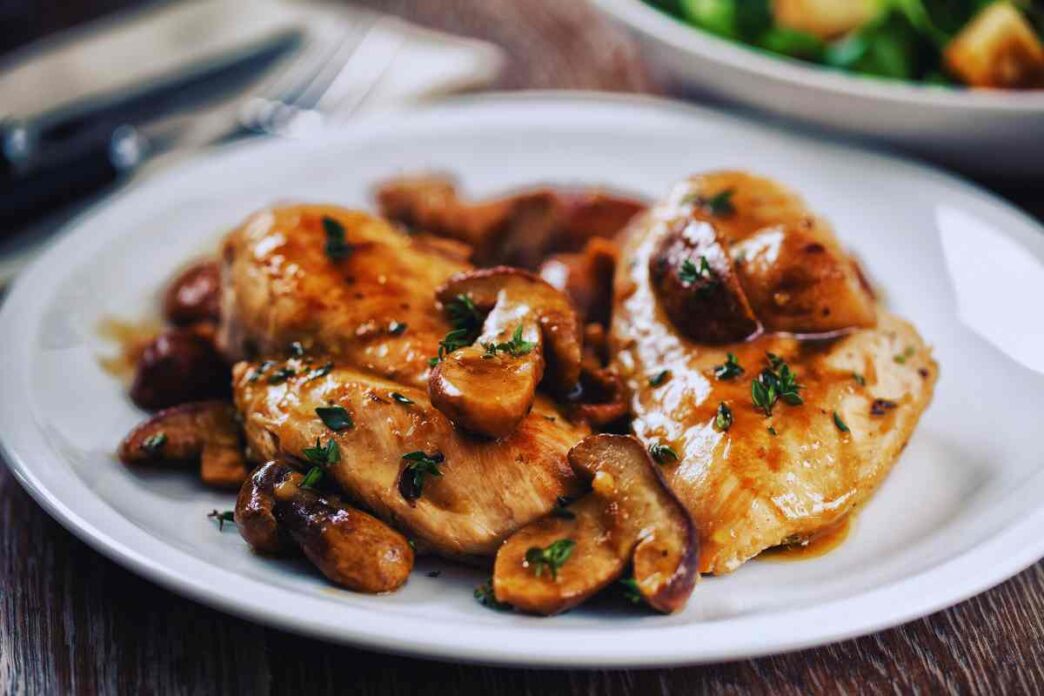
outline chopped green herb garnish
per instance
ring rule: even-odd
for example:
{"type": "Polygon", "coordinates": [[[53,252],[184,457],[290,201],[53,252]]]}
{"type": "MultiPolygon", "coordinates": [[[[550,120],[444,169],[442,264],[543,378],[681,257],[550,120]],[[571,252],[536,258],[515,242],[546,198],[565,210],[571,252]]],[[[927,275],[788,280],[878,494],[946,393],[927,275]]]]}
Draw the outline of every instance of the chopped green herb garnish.
{"type": "Polygon", "coordinates": [[[401,460],[405,465],[400,475],[399,482],[399,492],[408,501],[416,500],[421,496],[425,479],[429,476],[442,476],[439,466],[444,462],[444,455],[437,451],[429,455],[423,451],[419,450],[402,455],[401,460]]]}
{"type": "Polygon", "coordinates": [[[407,328],[407,324],[397,321],[392,321],[389,325],[388,330],[390,334],[397,336],[403,334],[407,328]]]}
{"type": "Polygon", "coordinates": [[[632,576],[621,579],[618,584],[621,596],[626,601],[635,605],[643,603],[644,600],[638,588],[637,580],[632,576]]]}
{"type": "Polygon", "coordinates": [[[725,432],[730,428],[733,422],[733,415],[731,410],[725,402],[720,402],[715,417],[714,426],[718,431],[725,432]]]}
{"type": "Polygon", "coordinates": [[[550,573],[552,580],[557,580],[557,573],[571,555],[576,544],[572,539],[559,539],[544,548],[536,547],[530,547],[525,554],[525,562],[531,569],[535,576],[541,577],[545,569],[550,573]]]}
{"type": "Polygon", "coordinates": [[[308,382],[318,379],[330,373],[333,368],[333,362],[328,362],[321,366],[310,371],[305,381],[308,382]]]}
{"type": "Polygon", "coordinates": [[[300,484],[300,488],[310,489],[314,489],[324,477],[324,470],[319,466],[313,466],[304,476],[300,484]]]}
{"type": "Polygon", "coordinates": [[[844,422],[838,412],[834,410],[833,415],[833,420],[837,428],[843,433],[850,433],[850,430],[846,423],[844,422]]]}
{"type": "Polygon", "coordinates": [[[160,454],[168,441],[168,437],[165,432],[160,431],[144,439],[141,445],[142,450],[151,456],[155,456],[160,454]]]}
{"type": "Polygon", "coordinates": [[[272,385],[281,384],[291,377],[295,375],[295,370],[288,365],[284,365],[269,375],[267,382],[272,385]]]}
{"type": "Polygon", "coordinates": [[[720,380],[730,380],[743,374],[745,370],[739,363],[734,353],[728,352],[725,363],[714,367],[714,373],[715,377],[720,380]]]}
{"type": "Polygon", "coordinates": [[[247,378],[247,382],[253,383],[257,381],[269,367],[273,366],[276,362],[269,360],[261,362],[254,370],[253,369],[247,378]]]}
{"type": "Polygon", "coordinates": [[[506,611],[511,609],[510,605],[496,600],[492,585],[492,579],[485,581],[482,585],[475,588],[473,595],[478,602],[483,606],[498,611],[506,611]]]}
{"type": "Polygon", "coordinates": [[[459,294],[445,304],[445,310],[454,328],[476,331],[482,326],[483,318],[470,296],[459,294]]]}
{"type": "Polygon", "coordinates": [[[498,351],[505,352],[515,357],[519,357],[529,354],[537,343],[523,340],[522,335],[524,326],[520,323],[515,329],[510,340],[506,342],[483,344],[486,352],[483,357],[494,357],[498,351]]]}
{"type": "Polygon", "coordinates": [[[774,436],[774,438],[778,434],[774,427],[770,425],[767,429],[770,435],[774,436]]]}
{"type": "Polygon", "coordinates": [[[403,405],[411,405],[415,403],[413,401],[399,392],[393,392],[389,395],[393,400],[403,405]]]}
{"type": "Polygon", "coordinates": [[[894,356],[893,357],[894,362],[901,364],[905,364],[909,358],[915,354],[915,349],[911,346],[907,346],[902,353],[894,356]]]}
{"type": "Polygon", "coordinates": [[[658,387],[665,383],[671,376],[671,370],[664,369],[648,378],[648,384],[652,387],[658,387]]]}
{"type": "Polygon", "coordinates": [[[865,386],[866,382],[865,377],[861,373],[857,372],[852,372],[852,378],[861,386],[865,386]]]}
{"type": "Polygon", "coordinates": [[[449,331],[440,342],[437,356],[429,360],[429,365],[434,366],[443,359],[447,355],[461,348],[471,345],[477,336],[469,329],[460,328],[449,331]]]}
{"type": "Polygon", "coordinates": [[[349,429],[354,426],[354,422],[347,410],[340,406],[325,406],[316,408],[315,412],[327,427],[336,432],[349,429]]]}
{"type": "Polygon", "coordinates": [[[684,260],[679,274],[679,278],[683,283],[690,284],[694,284],[701,280],[714,280],[715,274],[713,270],[710,266],[706,256],[700,256],[699,266],[690,258],[684,260]]]}
{"type": "Polygon", "coordinates": [[[664,464],[669,460],[678,461],[679,457],[676,451],[670,446],[660,443],[654,443],[649,446],[649,452],[657,463],[664,464]]]}
{"type": "Polygon", "coordinates": [[[320,440],[317,436],[315,447],[303,448],[302,453],[308,461],[316,465],[323,467],[338,463],[340,460],[340,452],[337,442],[330,438],[325,445],[320,445],[320,440]]]}
{"type": "Polygon", "coordinates": [[[734,213],[735,209],[731,199],[734,194],[734,189],[729,188],[709,197],[698,196],[695,200],[695,204],[704,209],[706,212],[715,217],[724,217],[734,213]]]}
{"type": "Polygon", "coordinates": [[[752,401],[756,407],[764,411],[766,416],[770,416],[776,401],[781,400],[791,405],[802,405],[803,400],[798,391],[801,387],[796,380],[796,376],[782,358],[768,352],[767,357],[770,367],[764,369],[752,383],[751,388],[752,401]]]}
{"type": "Polygon", "coordinates": [[[215,509],[208,513],[207,517],[216,521],[219,527],[219,531],[223,531],[223,526],[226,522],[233,523],[235,522],[234,518],[234,514],[233,510],[219,511],[215,509]]]}
{"type": "Polygon", "coordinates": [[[326,237],[326,241],[324,249],[328,258],[335,261],[344,259],[350,254],[352,250],[351,246],[347,242],[345,229],[340,222],[328,216],[322,217],[322,224],[326,237]]]}

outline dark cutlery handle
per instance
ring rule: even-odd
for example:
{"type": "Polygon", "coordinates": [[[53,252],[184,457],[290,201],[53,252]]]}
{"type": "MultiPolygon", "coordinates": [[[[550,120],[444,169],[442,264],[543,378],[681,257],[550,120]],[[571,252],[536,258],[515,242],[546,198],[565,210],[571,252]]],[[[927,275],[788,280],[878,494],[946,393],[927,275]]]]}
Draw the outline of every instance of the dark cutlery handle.
{"type": "Polygon", "coordinates": [[[28,126],[9,122],[2,130],[3,159],[0,163],[0,208],[7,223],[12,224],[35,217],[103,188],[137,167],[148,154],[147,143],[137,130],[128,125],[113,126],[104,124],[82,130],[70,138],[54,141],[40,141],[28,126]]]}

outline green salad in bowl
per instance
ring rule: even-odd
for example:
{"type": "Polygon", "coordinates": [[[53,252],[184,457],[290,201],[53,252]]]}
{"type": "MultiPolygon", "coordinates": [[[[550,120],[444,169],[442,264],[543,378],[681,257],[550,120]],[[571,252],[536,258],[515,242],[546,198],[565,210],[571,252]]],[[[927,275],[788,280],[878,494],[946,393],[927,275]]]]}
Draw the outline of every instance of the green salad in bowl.
{"type": "Polygon", "coordinates": [[[921,83],[1007,89],[1044,89],[1044,2],[1031,0],[643,0],[689,24],[722,37],[765,51],[854,73],[921,83]]]}

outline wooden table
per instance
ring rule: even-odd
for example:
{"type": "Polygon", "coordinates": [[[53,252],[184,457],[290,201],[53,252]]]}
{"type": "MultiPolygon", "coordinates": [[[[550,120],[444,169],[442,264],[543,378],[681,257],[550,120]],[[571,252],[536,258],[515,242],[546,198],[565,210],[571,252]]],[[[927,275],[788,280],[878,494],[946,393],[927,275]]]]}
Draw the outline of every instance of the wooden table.
{"type": "MultiPolygon", "coordinates": [[[[880,634],[823,648],[769,658],[694,668],[635,671],[542,671],[477,667],[390,656],[311,640],[230,617],[170,593],[118,567],[84,545],[47,516],[0,465],[0,693],[268,693],[443,694],[457,692],[509,694],[649,694],[675,692],[804,694],[816,692],[871,693],[952,692],[971,693],[1044,693],[1044,564],[1038,564],[998,587],[952,609],[880,634]]],[[[365,0],[370,4],[436,27],[489,39],[505,47],[511,58],[501,88],[577,88],[656,92],[631,43],[578,0],[365,0]]],[[[25,31],[38,33],[90,15],[70,2],[36,2],[25,31]]],[[[1044,216],[1039,189],[1007,190],[1019,202],[1044,216]]],[[[106,0],[106,7],[124,3],[106,0]]]]}

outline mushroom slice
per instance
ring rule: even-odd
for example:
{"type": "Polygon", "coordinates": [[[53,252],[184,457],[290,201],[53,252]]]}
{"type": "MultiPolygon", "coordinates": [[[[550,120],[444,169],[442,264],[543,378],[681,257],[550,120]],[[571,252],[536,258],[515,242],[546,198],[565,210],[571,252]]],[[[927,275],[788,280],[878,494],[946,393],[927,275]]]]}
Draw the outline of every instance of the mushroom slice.
{"type": "Polygon", "coordinates": [[[429,392],[432,404],[459,426],[474,433],[499,438],[510,434],[531,409],[537,386],[544,377],[546,363],[549,387],[560,393],[568,393],[579,379],[582,351],[582,334],[580,322],[568,299],[534,274],[510,267],[496,267],[455,275],[437,291],[437,297],[444,307],[465,298],[479,311],[489,311],[476,343],[447,354],[434,367],[429,377],[429,392]]]}
{"type": "Polygon", "coordinates": [[[650,277],[664,311],[680,332],[696,342],[716,344],[743,341],[759,331],[758,322],[737,277],[726,240],[711,222],[681,217],[663,236],[649,260],[650,277]]]}
{"type": "Polygon", "coordinates": [[[673,612],[684,606],[697,581],[698,546],[695,527],[688,513],[660,477],[659,472],[640,442],[631,436],[597,435],[585,438],[568,453],[571,466],[591,477],[593,493],[568,507],[564,516],[550,516],[528,525],[507,540],[499,550],[495,562],[493,583],[496,599],[528,612],[550,615],[578,605],[620,576],[630,562],[639,593],[650,606],[661,612],[673,612]]]}
{"type": "MultiPolygon", "coordinates": [[[[333,582],[350,590],[372,594],[396,591],[405,582],[413,568],[413,552],[406,537],[371,515],[342,503],[337,497],[323,494],[302,485],[305,478],[285,463],[273,461],[266,463],[259,479],[264,495],[270,498],[272,515],[279,529],[285,531],[319,570],[333,582]]],[[[251,527],[247,526],[243,538],[251,544],[251,527]]],[[[236,515],[239,520],[240,511],[237,503],[236,515]]]]}
{"type": "Polygon", "coordinates": [[[594,495],[583,498],[556,515],[545,517],[526,526],[507,539],[497,552],[494,566],[493,585],[496,599],[525,612],[546,615],[553,615],[577,606],[621,576],[627,564],[626,555],[619,553],[618,545],[611,532],[612,522],[604,500],[594,495]],[[534,553],[546,554],[557,547],[569,549],[566,559],[552,568],[547,563],[537,564],[534,553]]]}
{"type": "Polygon", "coordinates": [[[284,528],[280,526],[275,517],[275,509],[276,501],[273,493],[275,486],[283,482],[292,470],[275,462],[269,462],[257,468],[243,484],[237,497],[234,513],[235,522],[242,537],[254,550],[264,554],[281,555],[296,549],[295,545],[284,528]]]}
{"type": "Polygon", "coordinates": [[[568,296],[585,322],[596,322],[604,325],[608,324],[612,299],[612,283],[618,251],[613,241],[596,237],[588,241],[582,252],[557,254],[547,258],[540,267],[539,274],[548,283],[568,296]]]}
{"type": "Polygon", "coordinates": [[[248,470],[242,447],[240,431],[233,405],[222,401],[206,401],[184,404],[160,411],[133,429],[120,444],[118,456],[126,464],[173,464],[199,462],[202,481],[207,485],[223,488],[236,488],[247,478],[248,470]]]}

